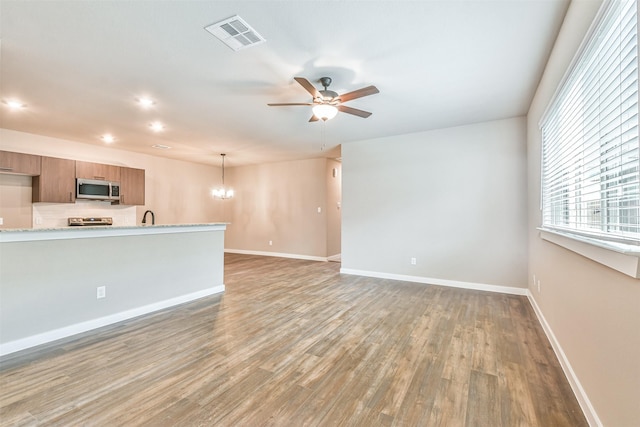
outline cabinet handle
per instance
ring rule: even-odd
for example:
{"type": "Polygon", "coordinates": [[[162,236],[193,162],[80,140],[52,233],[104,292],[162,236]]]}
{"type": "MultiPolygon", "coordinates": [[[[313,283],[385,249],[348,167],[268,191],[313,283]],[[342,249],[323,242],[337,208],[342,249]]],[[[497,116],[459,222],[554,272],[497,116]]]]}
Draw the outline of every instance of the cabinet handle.
{"type": "Polygon", "coordinates": [[[11,167],[0,167],[0,170],[5,171],[11,171],[14,169],[11,167]]]}
{"type": "Polygon", "coordinates": [[[69,192],[69,202],[72,202],[72,192],[69,192]]]}
{"type": "Polygon", "coordinates": [[[96,179],[104,180],[106,178],[103,176],[94,176],[95,180],[96,179]]]}

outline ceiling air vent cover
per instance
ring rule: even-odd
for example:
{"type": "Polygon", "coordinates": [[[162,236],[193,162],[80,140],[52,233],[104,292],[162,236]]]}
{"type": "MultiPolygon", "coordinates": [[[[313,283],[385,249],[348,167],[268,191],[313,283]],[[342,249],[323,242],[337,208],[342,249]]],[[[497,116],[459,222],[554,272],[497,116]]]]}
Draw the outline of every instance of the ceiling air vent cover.
{"type": "Polygon", "coordinates": [[[237,15],[224,20],[210,25],[204,28],[227,45],[227,46],[236,51],[265,42],[266,40],[247,24],[243,19],[237,15]]]}

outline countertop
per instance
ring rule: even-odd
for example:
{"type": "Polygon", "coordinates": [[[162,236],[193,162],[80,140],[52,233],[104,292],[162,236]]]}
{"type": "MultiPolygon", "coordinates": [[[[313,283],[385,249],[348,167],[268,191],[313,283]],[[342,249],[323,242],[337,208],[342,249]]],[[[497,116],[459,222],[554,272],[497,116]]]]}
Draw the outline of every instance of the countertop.
{"type": "Polygon", "coordinates": [[[56,228],[36,228],[14,229],[0,229],[0,243],[9,242],[70,239],[124,236],[177,233],[209,231],[225,231],[228,223],[195,223],[191,224],[168,224],[137,226],[71,226],[56,228]]]}

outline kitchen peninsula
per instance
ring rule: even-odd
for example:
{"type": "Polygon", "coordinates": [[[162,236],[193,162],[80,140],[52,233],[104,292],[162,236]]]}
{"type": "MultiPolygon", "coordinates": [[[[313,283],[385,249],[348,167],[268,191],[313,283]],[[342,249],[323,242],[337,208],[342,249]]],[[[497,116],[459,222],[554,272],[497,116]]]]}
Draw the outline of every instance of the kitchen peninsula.
{"type": "Polygon", "coordinates": [[[223,292],[224,240],[225,223],[111,227],[105,226],[44,229],[0,230],[0,355],[4,355],[216,293],[223,292]]]}

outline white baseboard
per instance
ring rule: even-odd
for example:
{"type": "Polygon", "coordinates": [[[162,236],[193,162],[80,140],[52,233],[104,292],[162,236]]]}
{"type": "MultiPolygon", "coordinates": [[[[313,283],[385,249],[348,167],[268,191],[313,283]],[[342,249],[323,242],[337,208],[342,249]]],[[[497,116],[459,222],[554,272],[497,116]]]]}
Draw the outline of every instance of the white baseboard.
{"type": "Polygon", "coordinates": [[[587,394],[581,384],[560,344],[534,298],[531,292],[528,289],[527,296],[532,306],[545,333],[548,338],[557,357],[580,406],[590,426],[595,427],[602,427],[603,425],[589,399],[587,394]]]}
{"type": "Polygon", "coordinates": [[[436,285],[477,290],[526,296],[528,290],[525,288],[512,287],[460,281],[456,281],[416,276],[394,274],[341,268],[339,273],[346,274],[396,280],[413,282],[436,285]]]}
{"type": "Polygon", "coordinates": [[[8,342],[0,345],[0,356],[4,356],[19,351],[88,331],[153,312],[215,294],[224,292],[225,288],[224,284],[211,288],[139,307],[129,310],[94,319],[20,339],[8,342]]]}
{"type": "Polygon", "coordinates": [[[327,257],[322,257],[305,255],[282,253],[274,252],[258,251],[235,249],[225,249],[224,252],[227,253],[243,254],[250,255],[266,256],[287,258],[296,259],[308,260],[315,261],[328,261],[327,257]]]}
{"type": "Polygon", "coordinates": [[[330,256],[327,257],[327,261],[334,261],[338,262],[341,261],[341,253],[340,253],[330,256]]]}

